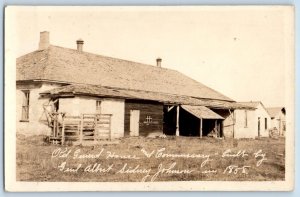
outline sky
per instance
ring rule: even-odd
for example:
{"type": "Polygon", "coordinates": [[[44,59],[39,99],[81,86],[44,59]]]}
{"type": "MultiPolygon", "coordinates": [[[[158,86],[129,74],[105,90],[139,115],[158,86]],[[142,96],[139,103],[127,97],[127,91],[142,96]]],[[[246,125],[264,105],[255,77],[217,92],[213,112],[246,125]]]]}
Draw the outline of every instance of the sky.
{"type": "Polygon", "coordinates": [[[284,106],[289,99],[287,97],[290,84],[288,78],[292,78],[293,64],[293,16],[290,8],[277,6],[269,7],[240,7],[236,6],[232,7],[227,6],[221,7],[178,7],[59,7],[20,7],[14,10],[13,15],[8,24],[14,31],[10,33],[14,40],[12,44],[17,57],[38,49],[39,31],[50,31],[50,43],[59,46],[76,49],[76,40],[80,38],[84,40],[83,51],[154,65],[157,57],[162,58],[162,67],[175,69],[237,101],[262,101],[266,107],[277,106],[284,106]]]}

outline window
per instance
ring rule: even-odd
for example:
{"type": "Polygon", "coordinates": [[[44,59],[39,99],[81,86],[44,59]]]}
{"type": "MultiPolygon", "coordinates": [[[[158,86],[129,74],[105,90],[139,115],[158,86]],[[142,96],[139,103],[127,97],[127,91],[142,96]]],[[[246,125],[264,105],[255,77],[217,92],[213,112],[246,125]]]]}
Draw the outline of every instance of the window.
{"type": "Polygon", "coordinates": [[[267,118],[265,118],[265,130],[269,129],[268,128],[267,122],[267,118]]]}
{"type": "Polygon", "coordinates": [[[97,100],[96,103],[96,111],[97,113],[101,113],[101,100],[97,100]]]}
{"type": "Polygon", "coordinates": [[[152,117],[150,116],[146,116],[146,123],[151,123],[152,121],[152,117]]]}
{"type": "Polygon", "coordinates": [[[246,128],[248,125],[248,119],[247,114],[247,110],[245,110],[245,122],[244,127],[246,128]]]}
{"type": "Polygon", "coordinates": [[[24,95],[23,99],[22,112],[22,116],[21,121],[28,121],[29,119],[29,105],[30,91],[28,90],[23,90],[24,95]]]}

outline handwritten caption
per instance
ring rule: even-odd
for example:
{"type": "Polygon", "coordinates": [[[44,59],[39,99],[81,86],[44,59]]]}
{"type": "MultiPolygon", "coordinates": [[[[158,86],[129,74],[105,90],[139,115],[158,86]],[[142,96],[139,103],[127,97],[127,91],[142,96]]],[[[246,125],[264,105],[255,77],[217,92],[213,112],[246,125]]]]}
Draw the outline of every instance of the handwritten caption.
{"type": "Polygon", "coordinates": [[[102,148],[98,150],[93,150],[92,153],[88,153],[79,148],[78,149],[64,148],[61,147],[54,150],[51,155],[51,160],[55,160],[59,162],[56,168],[59,172],[66,173],[90,173],[94,174],[135,175],[141,179],[138,181],[156,181],[160,176],[189,175],[196,173],[206,175],[223,174],[224,176],[229,175],[248,175],[253,167],[260,168],[267,159],[266,154],[262,150],[258,150],[251,153],[244,150],[233,151],[235,150],[228,149],[222,152],[208,153],[171,153],[165,148],[161,148],[153,150],[147,150],[141,147],[137,154],[119,154],[113,151],[102,148]],[[223,165],[225,167],[219,167],[223,165]],[[189,165],[184,164],[189,163],[189,165]]]}

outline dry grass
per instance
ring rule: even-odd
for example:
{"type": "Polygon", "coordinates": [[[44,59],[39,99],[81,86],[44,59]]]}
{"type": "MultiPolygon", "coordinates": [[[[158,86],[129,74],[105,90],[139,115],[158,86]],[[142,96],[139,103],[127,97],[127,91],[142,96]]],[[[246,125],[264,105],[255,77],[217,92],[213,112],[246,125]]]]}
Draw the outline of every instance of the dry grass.
{"type": "Polygon", "coordinates": [[[75,146],[64,147],[57,145],[49,145],[43,141],[43,136],[38,136],[27,138],[18,134],[17,139],[17,180],[24,181],[119,181],[141,181],[145,174],[138,173],[134,174],[123,174],[117,173],[126,162],[130,168],[135,168],[138,164],[140,169],[151,169],[150,173],[150,177],[157,173],[157,168],[161,163],[166,167],[170,166],[173,162],[176,162],[175,170],[191,169],[195,171],[189,174],[160,174],[155,181],[218,181],[222,180],[235,181],[254,181],[285,180],[285,162],[284,139],[248,139],[234,140],[230,139],[224,140],[208,138],[168,137],[165,139],[154,139],[138,137],[136,138],[122,138],[118,144],[105,144],[87,147],[75,146]],[[203,167],[200,166],[204,159],[194,158],[165,158],[161,159],[153,158],[146,158],[141,151],[142,147],[149,152],[163,148],[166,148],[166,153],[179,153],[210,154],[213,161],[209,162],[203,167]],[[102,168],[114,164],[113,169],[107,173],[94,173],[84,172],[84,169],[88,164],[100,163],[102,168]],[[103,153],[100,158],[92,159],[77,160],[72,158],[74,151],[81,148],[81,154],[96,154],[104,147],[103,153]],[[222,158],[221,156],[226,149],[231,149],[234,153],[244,149],[250,155],[243,158],[222,158]],[[239,173],[223,173],[226,167],[231,165],[244,166],[251,166],[248,171],[248,174],[239,173]],[[58,148],[69,148],[72,152],[68,158],[51,158],[52,152],[58,148]],[[119,155],[135,155],[141,159],[105,159],[107,151],[114,152],[119,155]],[[58,166],[65,161],[67,162],[67,166],[75,168],[80,162],[82,166],[77,173],[65,172],[58,171],[58,166]],[[263,162],[260,166],[256,166],[258,159],[254,158],[253,153],[259,150],[262,150],[266,155],[267,160],[263,162]],[[203,174],[203,170],[213,170],[217,170],[217,173],[203,174]]]}

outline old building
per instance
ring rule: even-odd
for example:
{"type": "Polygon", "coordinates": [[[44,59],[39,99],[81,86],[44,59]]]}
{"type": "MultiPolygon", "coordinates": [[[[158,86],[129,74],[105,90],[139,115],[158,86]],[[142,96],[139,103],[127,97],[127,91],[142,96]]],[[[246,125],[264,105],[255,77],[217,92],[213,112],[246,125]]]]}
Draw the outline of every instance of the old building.
{"type": "Polygon", "coordinates": [[[270,114],[271,120],[271,129],[275,131],[275,132],[277,131],[280,136],[285,136],[286,126],[286,120],[285,115],[286,117],[286,111],[284,107],[273,107],[271,108],[267,108],[268,113],[270,114]]]}
{"type": "Polygon", "coordinates": [[[239,132],[236,132],[234,137],[237,138],[248,138],[265,137],[269,137],[269,133],[271,126],[271,120],[270,116],[268,112],[262,103],[262,102],[258,101],[254,102],[250,101],[252,102],[239,102],[240,104],[252,107],[252,109],[242,109],[235,110],[234,114],[235,118],[235,125],[234,130],[239,132]]]}
{"type": "Polygon", "coordinates": [[[162,60],[158,57],[155,65],[148,65],[120,59],[93,54],[83,51],[84,40],[77,40],[77,50],[50,45],[49,32],[40,32],[40,42],[38,50],[17,58],[17,130],[22,133],[29,134],[47,134],[58,139],[64,138],[67,132],[81,133],[80,139],[94,139],[98,136],[105,138],[105,129],[109,130],[109,138],[117,138],[125,136],[146,136],[152,132],[164,133],[168,135],[199,136],[214,135],[218,137],[233,137],[234,131],[233,113],[235,109],[251,109],[253,108],[238,103],[218,92],[188,77],[177,71],[162,67],[162,60]]]}

